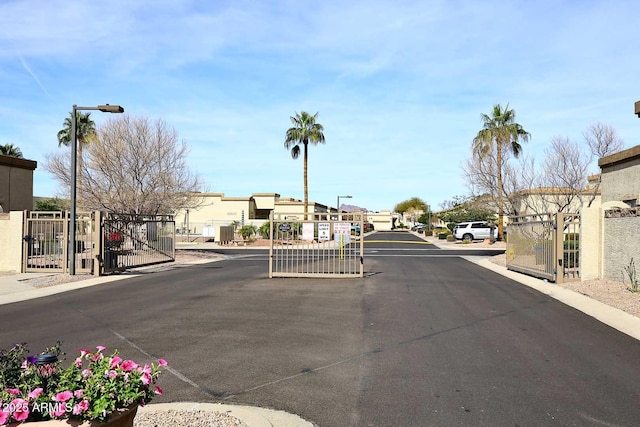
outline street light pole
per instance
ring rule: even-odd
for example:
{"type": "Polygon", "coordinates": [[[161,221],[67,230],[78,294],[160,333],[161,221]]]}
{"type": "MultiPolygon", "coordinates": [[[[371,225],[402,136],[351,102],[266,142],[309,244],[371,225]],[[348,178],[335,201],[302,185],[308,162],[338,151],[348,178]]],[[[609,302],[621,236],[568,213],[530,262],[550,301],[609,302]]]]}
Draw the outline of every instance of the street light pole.
{"type": "Polygon", "coordinates": [[[337,212],[340,213],[340,199],[342,198],[346,198],[351,199],[352,197],[351,195],[348,195],[344,196],[337,196],[337,212]]]}
{"type": "Polygon", "coordinates": [[[69,238],[68,254],[69,274],[74,276],[76,273],[76,206],[77,182],[77,111],[86,110],[98,110],[103,112],[116,113],[123,113],[124,109],[119,105],[112,105],[106,104],[93,107],[79,107],[74,104],[72,110],[72,123],[71,130],[72,134],[71,171],[70,215],[69,238]]]}

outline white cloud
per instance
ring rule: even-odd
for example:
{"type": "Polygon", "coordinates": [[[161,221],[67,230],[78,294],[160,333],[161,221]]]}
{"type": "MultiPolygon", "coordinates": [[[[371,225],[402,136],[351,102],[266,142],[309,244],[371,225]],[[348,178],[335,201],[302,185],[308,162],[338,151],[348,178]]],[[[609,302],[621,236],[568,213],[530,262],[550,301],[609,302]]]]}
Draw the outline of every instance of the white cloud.
{"type": "MultiPolygon", "coordinates": [[[[310,155],[310,199],[332,204],[339,192],[353,194],[353,203],[372,209],[390,209],[398,202],[417,195],[437,207],[442,201],[467,192],[458,166],[468,155],[472,138],[481,126],[480,113],[489,111],[494,103],[509,103],[532,138],[524,152],[540,156],[554,134],[580,139],[582,130],[597,120],[613,124],[629,147],[637,144],[639,124],[631,109],[637,94],[637,56],[634,41],[640,6],[631,1],[570,3],[549,0],[538,2],[388,1],[303,3],[294,1],[264,2],[234,1],[112,1],[108,3],[33,0],[0,2],[0,142],[16,143],[29,158],[42,162],[46,153],[57,149],[56,135],[73,104],[121,103],[128,113],[166,119],[191,146],[190,163],[204,177],[210,188],[236,197],[267,190],[302,199],[302,162],[292,160],[282,144],[290,116],[300,111],[318,112],[328,140],[326,146],[312,147],[310,155]]],[[[36,172],[35,194],[49,195],[57,185],[39,168],[36,172]]],[[[95,119],[98,123],[105,119],[97,112],[95,119]]]]}

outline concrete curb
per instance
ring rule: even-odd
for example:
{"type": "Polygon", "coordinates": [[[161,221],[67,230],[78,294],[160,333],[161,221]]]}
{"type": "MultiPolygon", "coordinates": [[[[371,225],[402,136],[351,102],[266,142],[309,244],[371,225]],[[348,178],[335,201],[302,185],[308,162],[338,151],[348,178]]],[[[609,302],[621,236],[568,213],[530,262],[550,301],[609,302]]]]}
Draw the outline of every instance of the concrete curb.
{"type": "Polygon", "coordinates": [[[174,410],[200,410],[213,412],[226,413],[239,419],[251,427],[314,427],[314,425],[298,416],[283,411],[239,405],[233,405],[217,403],[179,402],[173,403],[150,404],[138,409],[139,413],[174,410]]]}

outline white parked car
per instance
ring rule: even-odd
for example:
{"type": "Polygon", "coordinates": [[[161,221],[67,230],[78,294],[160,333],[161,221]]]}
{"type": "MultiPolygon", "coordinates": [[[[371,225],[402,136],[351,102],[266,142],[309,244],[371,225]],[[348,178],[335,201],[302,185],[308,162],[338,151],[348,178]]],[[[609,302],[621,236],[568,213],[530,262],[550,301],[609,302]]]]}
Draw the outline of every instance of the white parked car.
{"type": "Polygon", "coordinates": [[[489,225],[485,222],[481,221],[473,221],[471,222],[463,222],[456,225],[453,230],[454,237],[458,240],[466,240],[466,241],[487,239],[493,237],[497,237],[495,227],[489,225]]]}

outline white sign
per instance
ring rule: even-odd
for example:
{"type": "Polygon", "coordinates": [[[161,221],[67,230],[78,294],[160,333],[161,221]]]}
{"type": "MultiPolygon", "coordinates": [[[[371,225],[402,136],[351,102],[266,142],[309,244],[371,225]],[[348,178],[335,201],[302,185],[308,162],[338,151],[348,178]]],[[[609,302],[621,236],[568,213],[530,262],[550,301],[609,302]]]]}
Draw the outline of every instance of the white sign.
{"type": "Polygon", "coordinates": [[[314,240],[314,223],[310,222],[306,222],[302,224],[302,240],[306,241],[310,241],[314,240]]]}
{"type": "Polygon", "coordinates": [[[339,234],[350,235],[351,229],[351,224],[347,222],[336,222],[338,223],[334,223],[334,234],[339,234]]]}
{"type": "Polygon", "coordinates": [[[326,241],[330,240],[330,223],[318,223],[318,240],[321,241],[326,241]]]}
{"type": "Polygon", "coordinates": [[[204,237],[215,237],[215,230],[213,226],[203,226],[202,231],[203,238],[204,237]]]}
{"type": "Polygon", "coordinates": [[[334,240],[339,243],[346,244],[350,242],[351,224],[346,222],[342,222],[338,223],[334,223],[334,240]]]}

